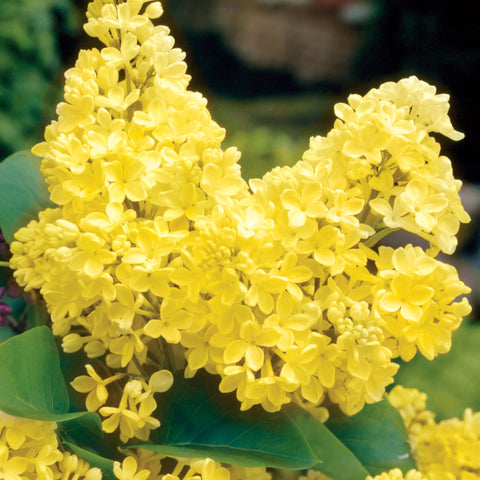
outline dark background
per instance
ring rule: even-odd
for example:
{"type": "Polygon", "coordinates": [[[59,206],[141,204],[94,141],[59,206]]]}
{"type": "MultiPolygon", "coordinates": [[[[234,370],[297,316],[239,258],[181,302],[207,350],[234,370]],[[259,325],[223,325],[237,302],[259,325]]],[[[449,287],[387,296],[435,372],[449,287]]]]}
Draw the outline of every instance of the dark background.
{"type": "MultiPolygon", "coordinates": [[[[329,0],[296,1],[188,0],[167,0],[162,3],[166,11],[160,21],[170,26],[178,45],[186,51],[193,88],[201,91],[210,99],[213,110],[218,106],[218,116],[233,136],[253,125],[277,135],[281,133],[286,146],[300,134],[324,133],[333,119],[332,106],[351,92],[362,93],[384,81],[415,75],[451,95],[451,116],[455,127],[467,135],[461,142],[442,141],[444,152],[452,159],[457,177],[472,182],[480,182],[480,170],[477,166],[480,151],[476,133],[478,102],[477,87],[480,83],[477,17],[463,5],[454,5],[451,1],[397,0],[381,1],[329,0]],[[294,45],[295,35],[302,32],[302,22],[318,18],[318,30],[329,31],[330,37],[316,37],[313,32],[308,46],[316,56],[310,61],[311,75],[304,68],[301,76],[289,62],[269,61],[269,49],[280,57],[279,44],[268,20],[274,17],[284,19],[283,27],[293,35],[284,48],[291,48],[284,56],[294,59],[303,53],[294,45]],[[235,26],[219,20],[222,11],[243,20],[236,28],[246,30],[237,34],[237,41],[233,41],[235,26]],[[326,69],[323,77],[318,67],[339,60],[339,44],[348,36],[350,44],[341,51],[343,64],[326,69]],[[256,34],[251,50],[240,52],[235,48],[253,39],[245,27],[255,22],[256,34]],[[249,52],[257,55],[257,61],[250,61],[249,52]],[[257,64],[261,48],[263,65],[257,64]]],[[[44,126],[54,117],[54,105],[60,100],[64,69],[73,65],[79,49],[97,44],[85,35],[81,27],[88,2],[81,0],[1,0],[0,5],[0,158],[4,158],[14,151],[29,147],[42,138],[44,126]]],[[[256,140],[262,155],[269,144],[257,131],[256,140]]],[[[304,148],[309,135],[302,140],[304,148]]]]}

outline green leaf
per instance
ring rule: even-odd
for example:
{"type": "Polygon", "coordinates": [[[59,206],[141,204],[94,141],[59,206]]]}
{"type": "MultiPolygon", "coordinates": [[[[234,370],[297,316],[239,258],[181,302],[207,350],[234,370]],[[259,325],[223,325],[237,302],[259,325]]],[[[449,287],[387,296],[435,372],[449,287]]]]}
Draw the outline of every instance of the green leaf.
{"type": "Polygon", "coordinates": [[[197,374],[196,378],[187,380],[177,378],[173,388],[167,393],[165,405],[159,407],[161,427],[152,433],[151,444],[132,445],[128,448],[142,447],[164,455],[191,457],[209,457],[221,462],[249,467],[261,466],[299,470],[313,467],[327,474],[336,475],[341,471],[343,480],[364,480],[369,473],[347,447],[343,444],[320,422],[299,408],[288,406],[277,413],[268,413],[260,409],[253,409],[246,412],[240,412],[238,402],[233,395],[219,394],[218,385],[210,380],[211,376],[197,374]]]}
{"type": "Polygon", "coordinates": [[[480,324],[465,320],[462,325],[453,335],[452,347],[449,353],[440,355],[431,361],[418,354],[412,361],[402,364],[396,376],[396,383],[408,388],[415,388],[427,394],[427,407],[436,414],[436,421],[455,417],[462,418],[465,408],[471,408],[475,411],[480,411],[480,385],[478,380],[480,376],[480,324]]]}
{"type": "Polygon", "coordinates": [[[100,469],[103,473],[102,480],[114,480],[115,478],[113,471],[113,461],[84,448],[80,447],[74,443],[63,441],[63,444],[70,450],[81,458],[89,463],[91,467],[95,467],[100,469]]]}
{"type": "Polygon", "coordinates": [[[68,433],[73,438],[79,435],[77,432],[81,432],[82,436],[87,436],[92,442],[94,438],[102,438],[102,434],[101,421],[99,415],[94,412],[82,411],[72,412],[61,414],[56,414],[56,418],[55,421],[59,423],[59,429],[64,432],[68,433]]]}
{"type": "Polygon", "coordinates": [[[8,243],[12,242],[14,233],[20,228],[28,224],[30,220],[37,218],[39,212],[47,208],[54,208],[55,204],[50,201],[47,185],[40,170],[40,159],[27,151],[20,151],[11,155],[0,164],[0,227],[5,238],[8,243]]]}
{"type": "Polygon", "coordinates": [[[62,422],[65,430],[77,428],[101,435],[101,422],[97,413],[83,411],[71,412],[67,387],[61,371],[59,357],[54,337],[49,328],[43,326],[34,328],[11,338],[0,345],[0,410],[11,415],[40,420],[62,422]]]}
{"type": "Polygon", "coordinates": [[[393,468],[398,467],[405,473],[416,466],[410,452],[410,448],[407,441],[408,437],[403,421],[399,413],[387,400],[371,405],[367,405],[357,414],[351,417],[341,415],[333,417],[327,422],[327,426],[356,456],[368,470],[371,474],[376,475],[393,468]]]}
{"type": "Polygon", "coordinates": [[[67,391],[60,368],[57,349],[53,335],[47,327],[39,327],[27,331],[8,340],[0,345],[0,410],[15,416],[52,420],[56,415],[68,413],[69,409],[69,400],[67,391]]]}
{"type": "Polygon", "coordinates": [[[77,417],[62,421],[58,425],[58,432],[64,442],[75,444],[78,448],[87,450],[100,457],[108,459],[118,457],[118,452],[115,447],[110,442],[106,442],[102,431],[101,420],[98,414],[93,412],[81,412],[84,414],[77,417]]]}

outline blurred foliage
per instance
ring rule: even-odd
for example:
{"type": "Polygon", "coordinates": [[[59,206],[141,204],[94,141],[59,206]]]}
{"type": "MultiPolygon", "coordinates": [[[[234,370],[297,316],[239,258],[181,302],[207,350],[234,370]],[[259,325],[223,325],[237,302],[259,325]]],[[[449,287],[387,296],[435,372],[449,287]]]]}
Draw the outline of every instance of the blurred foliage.
{"type": "Polygon", "coordinates": [[[301,158],[302,153],[305,149],[304,142],[298,142],[286,133],[281,131],[276,131],[270,128],[261,126],[245,131],[239,130],[232,133],[224,144],[225,147],[232,146],[236,146],[242,154],[240,163],[242,170],[242,176],[246,179],[262,177],[264,173],[277,166],[291,165],[301,158]]]}
{"type": "Polygon", "coordinates": [[[73,2],[69,0],[1,0],[0,5],[0,160],[16,151],[30,147],[42,138],[44,125],[54,116],[54,107],[61,97],[63,85],[63,65],[69,50],[69,43],[78,33],[79,24],[73,2]]]}
{"type": "Polygon", "coordinates": [[[219,97],[214,99],[212,110],[215,120],[228,131],[223,147],[236,146],[242,154],[240,161],[242,176],[246,179],[261,177],[268,171],[278,165],[292,165],[301,159],[303,152],[308,148],[309,138],[313,135],[325,134],[333,127],[333,106],[335,100],[331,93],[321,93],[314,94],[300,94],[285,96],[254,97],[253,99],[234,99],[230,97],[219,97]]]}
{"type": "Polygon", "coordinates": [[[436,414],[436,421],[455,417],[461,418],[466,408],[471,408],[475,411],[480,411],[479,381],[480,375],[480,329],[479,324],[472,321],[465,320],[453,336],[452,348],[448,353],[437,357],[431,361],[419,355],[407,363],[401,361],[401,367],[395,378],[396,383],[409,388],[416,388],[427,394],[427,408],[436,414]]]}

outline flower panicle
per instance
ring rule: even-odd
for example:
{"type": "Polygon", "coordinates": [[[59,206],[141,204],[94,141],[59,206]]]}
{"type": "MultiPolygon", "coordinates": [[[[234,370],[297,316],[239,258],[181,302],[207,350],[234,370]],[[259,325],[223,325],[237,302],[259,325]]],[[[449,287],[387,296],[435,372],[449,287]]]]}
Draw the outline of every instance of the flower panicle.
{"type": "Polygon", "coordinates": [[[146,439],[159,422],[155,420],[156,396],[171,387],[170,374],[182,369],[188,377],[203,369],[221,377],[220,391],[235,392],[243,411],[259,404],[270,413],[293,401],[324,420],[328,415],[326,404],[335,403],[349,416],[382,399],[398,368],[395,358],[409,360],[418,352],[430,359],[449,350],[452,334],[471,310],[466,297],[471,290],[460,280],[456,269],[437,259],[437,253],[454,253],[460,224],[470,221],[458,194],[462,183],[453,176],[450,160],[441,154],[434,132],[458,141],[461,136],[450,123],[448,98],[415,76],[389,83],[334,107],[338,119],[328,135],[312,137],[303,158],[291,166],[279,167],[247,184],[241,177],[238,150],[222,148],[225,131],[211,118],[203,95],[189,90],[184,53],[176,47],[167,27],[152,23],[162,12],[160,2],[96,0],[89,4],[85,30],[104,44],[102,49],[82,50],[74,67],[66,72],[64,100],[57,108],[58,118],[45,129],[45,141],[34,147],[56,208],[48,209],[14,235],[11,263],[18,283],[27,290],[39,290],[50,312],[53,333],[62,338],[65,352],[84,350],[92,365],[103,361],[103,371],[92,370],[74,380],[73,386],[87,395],[87,409],[101,413],[105,431],[118,433],[122,442],[134,437],[146,439]],[[379,246],[380,239],[397,230],[408,231],[430,244],[427,250],[411,244],[396,248],[379,246]]]}

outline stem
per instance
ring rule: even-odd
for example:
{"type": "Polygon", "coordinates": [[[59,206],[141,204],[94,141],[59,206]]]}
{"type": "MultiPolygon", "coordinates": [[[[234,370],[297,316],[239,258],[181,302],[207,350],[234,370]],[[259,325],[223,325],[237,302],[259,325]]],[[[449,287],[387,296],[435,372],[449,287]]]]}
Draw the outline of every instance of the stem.
{"type": "Polygon", "coordinates": [[[161,344],[160,340],[157,338],[152,340],[153,347],[148,350],[148,353],[152,355],[155,358],[151,359],[151,360],[157,363],[159,369],[165,367],[165,353],[161,344]]]}
{"type": "Polygon", "coordinates": [[[395,231],[399,230],[399,228],[383,228],[377,232],[372,236],[366,240],[365,240],[364,244],[368,247],[372,247],[382,239],[391,233],[395,231]]]}
{"type": "Polygon", "coordinates": [[[138,360],[135,355],[132,356],[132,360],[139,373],[142,377],[146,379],[149,378],[145,371],[144,371],[143,367],[138,360]]]}
{"type": "Polygon", "coordinates": [[[185,467],[186,463],[182,461],[178,460],[176,461],[178,462],[173,472],[172,473],[173,476],[178,476],[184,467],[185,467]]]}
{"type": "Polygon", "coordinates": [[[191,467],[183,478],[183,480],[187,480],[193,477],[194,473],[195,473],[191,467]]]}
{"type": "Polygon", "coordinates": [[[9,262],[4,261],[0,261],[0,267],[10,268],[9,262]]]}
{"type": "Polygon", "coordinates": [[[160,337],[160,341],[162,349],[164,354],[165,364],[165,368],[166,368],[172,372],[176,371],[175,370],[175,362],[172,351],[171,350],[170,344],[166,342],[166,340],[162,337],[160,337]]]}
{"type": "Polygon", "coordinates": [[[125,76],[127,87],[127,95],[133,91],[133,85],[134,87],[133,80],[133,70],[132,66],[130,62],[126,62],[125,65],[125,76]]]}

